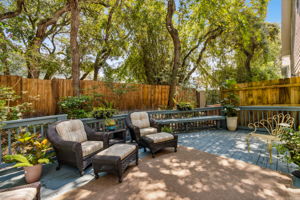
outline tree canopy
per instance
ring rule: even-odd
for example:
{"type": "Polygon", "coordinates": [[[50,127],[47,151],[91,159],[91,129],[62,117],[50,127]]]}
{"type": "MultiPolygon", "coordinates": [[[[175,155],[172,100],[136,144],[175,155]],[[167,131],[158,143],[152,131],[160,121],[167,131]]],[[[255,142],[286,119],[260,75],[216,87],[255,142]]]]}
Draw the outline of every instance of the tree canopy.
{"type": "Polygon", "coordinates": [[[217,0],[109,0],[96,1],[92,0],[81,1],[69,0],[2,0],[0,4],[0,65],[1,73],[7,75],[19,75],[31,78],[51,79],[57,77],[70,79],[73,75],[81,79],[104,80],[153,84],[168,84],[172,86],[190,84],[199,85],[203,87],[216,87],[227,79],[234,79],[238,82],[254,81],[278,78],[280,74],[280,28],[278,24],[266,22],[266,16],[268,0],[252,0],[248,1],[234,0],[221,1],[217,0]],[[79,74],[74,73],[74,62],[78,62],[79,74]],[[74,60],[74,54],[78,57],[78,61],[74,60]],[[78,35],[74,34],[78,26],[78,35]]]}

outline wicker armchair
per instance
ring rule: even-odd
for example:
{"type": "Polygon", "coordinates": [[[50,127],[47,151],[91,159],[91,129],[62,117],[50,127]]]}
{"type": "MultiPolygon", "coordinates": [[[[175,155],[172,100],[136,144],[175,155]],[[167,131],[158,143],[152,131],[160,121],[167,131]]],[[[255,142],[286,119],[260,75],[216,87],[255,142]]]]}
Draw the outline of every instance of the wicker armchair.
{"type": "Polygon", "coordinates": [[[160,132],[160,131],[159,127],[156,127],[155,122],[152,120],[147,112],[135,112],[128,114],[128,115],[125,121],[130,133],[131,137],[132,140],[136,141],[139,146],[144,147],[144,150],[149,149],[151,153],[153,158],[155,157],[154,153],[158,151],[161,149],[168,147],[174,147],[176,152],[177,150],[178,136],[173,134],[169,133],[160,132]]]}
{"type": "Polygon", "coordinates": [[[109,147],[109,135],[101,132],[96,132],[92,129],[87,126],[88,125],[83,124],[81,120],[67,120],[63,121],[57,122],[49,126],[47,133],[47,137],[52,144],[55,150],[58,163],[57,170],[59,170],[62,164],[67,164],[78,168],[80,175],[82,175],[85,168],[91,164],[91,160],[92,156],[105,149],[109,147]]]}
{"type": "Polygon", "coordinates": [[[0,199],[11,200],[23,199],[34,200],[40,200],[40,190],[41,186],[40,182],[35,182],[35,183],[19,186],[11,188],[3,189],[0,190],[0,199]]]}

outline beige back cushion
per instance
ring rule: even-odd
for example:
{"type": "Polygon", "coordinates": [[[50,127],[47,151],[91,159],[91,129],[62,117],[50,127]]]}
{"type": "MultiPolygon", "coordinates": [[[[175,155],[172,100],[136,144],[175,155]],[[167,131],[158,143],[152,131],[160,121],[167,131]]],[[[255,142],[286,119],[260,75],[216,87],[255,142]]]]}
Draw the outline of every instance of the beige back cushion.
{"type": "Polygon", "coordinates": [[[132,124],[137,127],[140,128],[146,128],[150,127],[150,123],[148,113],[146,112],[134,112],[133,114],[132,112],[130,116],[132,124]]]}
{"type": "Polygon", "coordinates": [[[87,141],[87,137],[86,133],[84,129],[84,126],[81,120],[71,120],[67,121],[64,121],[58,124],[56,127],[57,132],[63,140],[67,141],[80,142],[80,143],[86,141],[87,141]]]}

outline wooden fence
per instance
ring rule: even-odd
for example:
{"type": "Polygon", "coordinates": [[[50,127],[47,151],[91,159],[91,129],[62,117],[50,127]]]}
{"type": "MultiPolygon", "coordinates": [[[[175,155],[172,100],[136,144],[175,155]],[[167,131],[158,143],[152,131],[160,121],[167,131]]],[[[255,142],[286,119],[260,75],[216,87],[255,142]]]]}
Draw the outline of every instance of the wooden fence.
{"type": "MultiPolygon", "coordinates": [[[[80,82],[81,86],[81,93],[85,95],[90,95],[95,97],[94,105],[100,104],[99,103],[98,99],[113,102],[118,109],[123,111],[134,110],[146,110],[162,108],[166,107],[168,100],[169,86],[165,85],[126,84],[113,83],[85,80],[80,82]]],[[[21,102],[31,102],[35,111],[35,116],[49,115],[58,114],[58,109],[57,104],[62,97],[72,96],[73,92],[72,84],[71,80],[62,79],[44,80],[23,78],[18,76],[0,76],[0,86],[12,87],[21,97],[21,102]],[[36,99],[32,98],[34,97],[39,97],[36,99]]],[[[177,95],[176,99],[179,101],[187,101],[194,102],[197,106],[202,107],[206,105],[204,100],[205,96],[204,92],[199,93],[194,89],[177,87],[177,95]]]]}
{"type": "Polygon", "coordinates": [[[273,80],[256,82],[245,83],[236,85],[236,89],[232,90],[224,90],[220,93],[223,98],[228,92],[233,91],[239,96],[240,100],[240,105],[243,106],[264,105],[281,106],[300,106],[300,77],[295,77],[291,78],[273,80]]]}

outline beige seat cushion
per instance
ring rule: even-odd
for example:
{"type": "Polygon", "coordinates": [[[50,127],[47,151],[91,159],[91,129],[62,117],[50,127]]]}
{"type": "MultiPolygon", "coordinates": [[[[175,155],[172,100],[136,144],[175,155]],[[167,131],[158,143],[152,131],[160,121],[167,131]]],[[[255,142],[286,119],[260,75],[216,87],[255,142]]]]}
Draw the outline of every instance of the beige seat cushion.
{"type": "Polygon", "coordinates": [[[136,149],[136,147],[135,145],[125,144],[116,144],[98,153],[97,156],[116,156],[121,158],[121,160],[122,160],[136,149]]]}
{"type": "Polygon", "coordinates": [[[160,132],[162,133],[159,133],[147,135],[144,137],[147,137],[153,140],[154,143],[157,143],[166,141],[174,139],[174,136],[171,134],[164,132],[160,132]]]}
{"type": "Polygon", "coordinates": [[[130,116],[132,124],[137,127],[141,129],[143,128],[147,128],[150,127],[150,122],[149,117],[147,112],[134,112],[133,114],[132,112],[130,116]]]}
{"type": "Polygon", "coordinates": [[[85,131],[84,126],[81,120],[67,120],[69,121],[64,121],[55,126],[57,127],[56,128],[57,132],[63,140],[67,141],[80,142],[80,143],[86,141],[87,141],[87,136],[85,131]]]}
{"type": "Polygon", "coordinates": [[[153,134],[157,133],[157,128],[149,127],[148,128],[144,128],[140,129],[140,136],[144,136],[149,134],[153,134]]]}
{"type": "Polygon", "coordinates": [[[81,144],[83,156],[86,156],[95,152],[103,148],[103,142],[101,141],[84,141],[86,142],[82,142],[81,144]]]}
{"type": "Polygon", "coordinates": [[[10,191],[2,192],[0,194],[0,199],[7,200],[33,200],[35,197],[37,193],[37,189],[33,188],[22,188],[24,189],[19,189],[10,191]]]}

